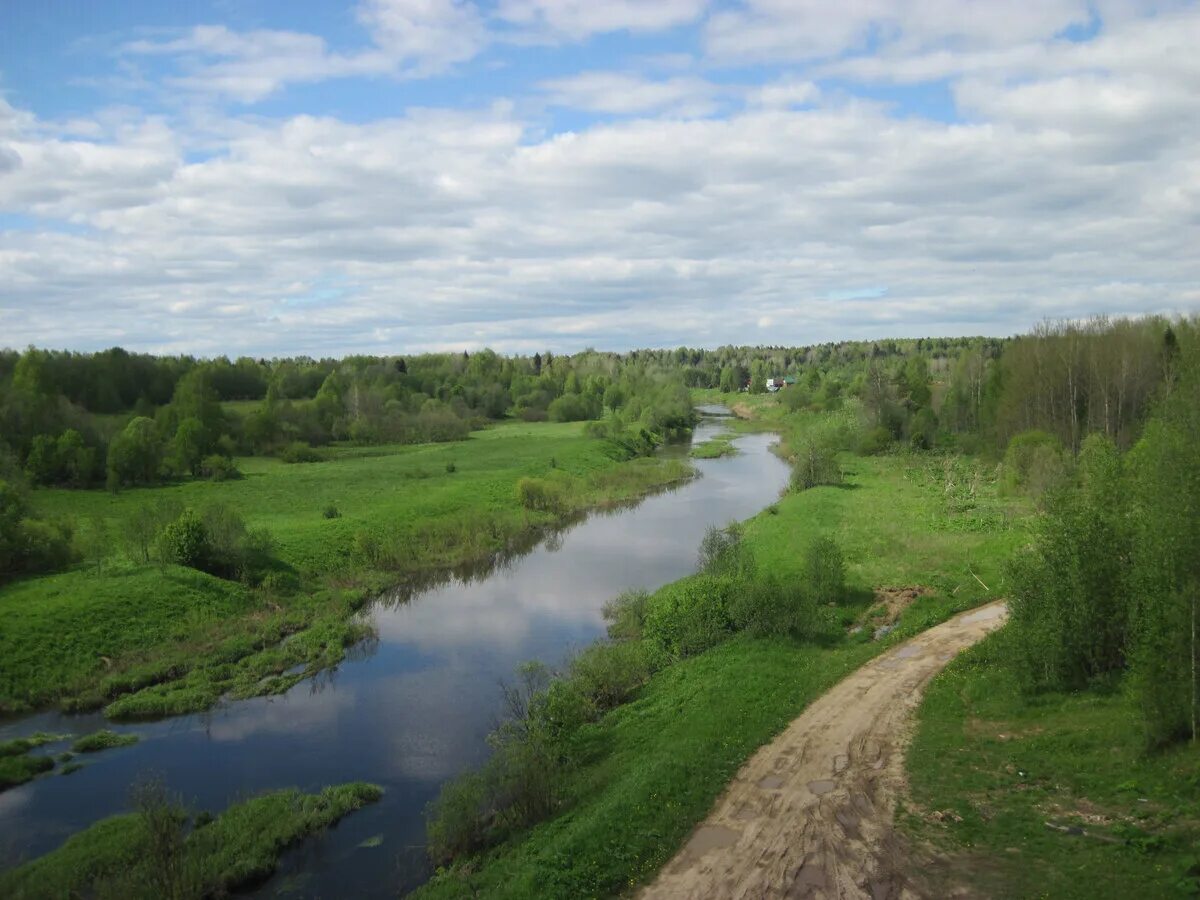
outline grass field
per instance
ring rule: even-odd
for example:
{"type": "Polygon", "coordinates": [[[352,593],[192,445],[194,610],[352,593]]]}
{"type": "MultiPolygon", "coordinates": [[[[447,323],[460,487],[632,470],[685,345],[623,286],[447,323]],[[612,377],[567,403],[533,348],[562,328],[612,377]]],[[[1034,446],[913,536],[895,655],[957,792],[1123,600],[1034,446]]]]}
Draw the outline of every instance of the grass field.
{"type": "Polygon", "coordinates": [[[120,492],[44,490],[33,493],[33,503],[42,514],[74,519],[82,532],[100,523],[118,543],[126,520],[142,505],[166,498],[192,508],[219,502],[241,513],[250,528],[265,528],[275,537],[279,562],[297,575],[300,590],[256,590],[184,567],[135,564],[115,553],[98,565],[81,565],[68,572],[16,581],[0,587],[0,713],[56,702],[74,706],[106,705],[110,714],[121,717],[185,712],[205,708],[229,690],[236,696],[281,691],[317,669],[336,663],[363,631],[346,620],[372,592],[404,578],[485,558],[580,508],[628,499],[690,474],[684,462],[642,459],[619,463],[606,456],[604,443],[583,436],[581,424],[511,423],[472,434],[469,440],[447,444],[332,448],[325,462],[290,464],[262,457],[237,461],[246,477],[226,482],[196,481],[120,492]],[[522,477],[549,478],[563,488],[564,508],[530,510],[519,504],[514,487],[522,477]],[[362,556],[364,544],[387,552],[369,560],[362,556]],[[304,632],[279,648],[281,637],[304,632]],[[306,671],[283,675],[300,664],[306,671]]]}
{"type": "Polygon", "coordinates": [[[925,864],[929,896],[950,896],[953,886],[967,884],[980,896],[1079,898],[1178,897],[1200,895],[1200,747],[1184,745],[1159,753],[1146,753],[1141,724],[1132,696],[1116,684],[1110,690],[1023,697],[999,647],[1008,636],[1002,631],[966,653],[931,684],[920,711],[919,726],[908,759],[913,804],[898,818],[925,864]]]}
{"type": "Polygon", "coordinates": [[[1003,592],[1002,561],[1024,537],[1023,505],[999,498],[989,471],[958,460],[921,456],[846,457],[846,484],[789,494],[746,524],[744,540],[753,548],[759,567],[785,577],[801,575],[804,549],[815,536],[832,535],[845,549],[851,598],[846,615],[866,617],[873,606],[873,587],[922,585],[932,590],[906,610],[895,633],[876,643],[864,632],[827,648],[783,639],[757,639],[743,635],[654,675],[635,700],[580,731],[582,767],[570,775],[565,813],[444,874],[418,892],[418,897],[580,897],[619,894],[650,877],[677,849],[741,764],[829,686],[896,641],[1003,592]]]}

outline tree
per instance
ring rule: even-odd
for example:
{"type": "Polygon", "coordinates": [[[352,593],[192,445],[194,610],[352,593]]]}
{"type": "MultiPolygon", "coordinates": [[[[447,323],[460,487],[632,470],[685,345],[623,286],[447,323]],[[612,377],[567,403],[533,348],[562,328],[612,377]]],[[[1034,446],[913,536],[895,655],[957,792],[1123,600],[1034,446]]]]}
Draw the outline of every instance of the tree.
{"type": "Polygon", "coordinates": [[[152,483],[158,480],[162,459],[162,447],[155,423],[146,417],[136,417],[130,421],[122,432],[115,437],[110,445],[107,460],[108,483],[112,490],[126,485],[152,483]]]}
{"type": "Polygon", "coordinates": [[[201,463],[209,448],[205,426],[197,417],[188,417],[180,422],[175,435],[172,446],[174,460],[179,469],[186,471],[194,476],[198,474],[201,463]]]}
{"type": "Polygon", "coordinates": [[[60,479],[60,470],[57,441],[49,435],[39,434],[34,437],[25,464],[25,474],[29,481],[36,485],[48,485],[57,483],[60,479]]]}
{"type": "Polygon", "coordinates": [[[56,448],[60,477],[62,482],[72,487],[80,488],[85,487],[92,482],[95,469],[96,453],[95,449],[86,445],[81,434],[74,429],[68,429],[59,436],[56,448]]]}

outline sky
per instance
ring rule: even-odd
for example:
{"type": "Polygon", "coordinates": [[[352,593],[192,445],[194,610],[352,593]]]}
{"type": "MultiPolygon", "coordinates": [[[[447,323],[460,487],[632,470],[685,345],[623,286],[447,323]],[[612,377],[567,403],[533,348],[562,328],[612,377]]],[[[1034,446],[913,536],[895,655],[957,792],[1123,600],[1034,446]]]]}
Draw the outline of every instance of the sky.
{"type": "Polygon", "coordinates": [[[1021,333],[1045,318],[1200,312],[1200,3],[1058,0],[227,0],[0,0],[0,345],[238,356],[384,354],[491,347],[506,352],[741,344],[800,345],[843,339],[1021,333]]]}

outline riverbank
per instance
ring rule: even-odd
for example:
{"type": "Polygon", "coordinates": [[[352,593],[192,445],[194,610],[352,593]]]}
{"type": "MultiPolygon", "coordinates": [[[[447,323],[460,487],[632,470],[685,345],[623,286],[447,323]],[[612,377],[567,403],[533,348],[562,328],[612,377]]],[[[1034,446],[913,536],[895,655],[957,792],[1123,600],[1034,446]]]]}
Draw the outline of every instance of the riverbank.
{"type": "Polygon", "coordinates": [[[674,459],[613,460],[603,442],[584,436],[581,424],[508,423],[448,444],[336,448],[324,462],[290,464],[264,457],[238,461],[246,477],[228,482],[194,482],[121,492],[45,490],[34,493],[35,506],[44,514],[74,517],[81,527],[121,535],[143,507],[165,501],[188,507],[222,504],[242,516],[248,527],[269,531],[285,576],[256,589],[181,566],[135,563],[112,555],[61,574],[19,580],[0,588],[0,614],[7,625],[0,637],[0,712],[15,712],[55,703],[69,709],[103,708],[116,719],[184,713],[207,708],[226,694],[236,697],[278,693],[342,659],[347,648],[367,635],[365,626],[351,618],[368,598],[396,583],[487,561],[522,545],[583,510],[630,500],[692,476],[687,462],[674,459]],[[522,503],[516,489],[522,478],[555,485],[556,504],[548,507],[522,503]]]}
{"type": "Polygon", "coordinates": [[[502,845],[450,868],[416,894],[420,897],[455,897],[473,893],[501,897],[569,897],[614,895],[648,879],[676,851],[744,761],[835,682],[899,640],[1003,593],[1002,561],[1024,537],[1024,505],[1000,498],[993,473],[967,459],[923,455],[843,456],[843,483],[791,492],[744,524],[741,543],[752,552],[758,570],[786,582],[804,577],[806,548],[819,538],[831,538],[842,548],[848,596],[830,616],[853,626],[819,642],[742,634],[658,671],[628,702],[579,729],[572,757],[582,761],[565,776],[561,814],[509,837],[502,845]],[[968,505],[948,484],[971,483],[974,498],[968,505]]]}

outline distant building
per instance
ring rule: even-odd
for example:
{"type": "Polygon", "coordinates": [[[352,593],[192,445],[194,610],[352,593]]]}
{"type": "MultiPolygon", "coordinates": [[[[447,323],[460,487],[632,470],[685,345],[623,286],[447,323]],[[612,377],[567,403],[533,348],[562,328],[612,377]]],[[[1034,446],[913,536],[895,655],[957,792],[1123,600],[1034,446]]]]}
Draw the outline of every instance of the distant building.
{"type": "Polygon", "coordinates": [[[775,392],[781,389],[785,386],[785,378],[774,378],[768,378],[766,382],[766,387],[768,392],[775,392]]]}

